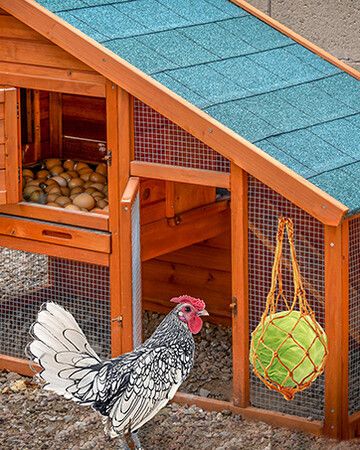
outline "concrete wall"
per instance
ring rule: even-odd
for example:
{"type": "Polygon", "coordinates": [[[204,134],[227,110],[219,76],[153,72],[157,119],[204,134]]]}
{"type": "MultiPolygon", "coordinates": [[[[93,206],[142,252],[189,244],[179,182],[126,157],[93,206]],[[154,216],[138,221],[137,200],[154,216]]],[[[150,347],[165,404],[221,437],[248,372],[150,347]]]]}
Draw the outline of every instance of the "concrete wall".
{"type": "Polygon", "coordinates": [[[331,53],[348,64],[360,70],[360,0],[246,0],[251,4],[274,18],[331,53]]]}

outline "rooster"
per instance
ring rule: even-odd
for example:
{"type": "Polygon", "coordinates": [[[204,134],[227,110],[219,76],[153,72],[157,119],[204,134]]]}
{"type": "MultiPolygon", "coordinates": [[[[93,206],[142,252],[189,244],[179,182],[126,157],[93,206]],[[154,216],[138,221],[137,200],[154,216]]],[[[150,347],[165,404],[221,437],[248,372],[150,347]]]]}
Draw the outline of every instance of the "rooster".
{"type": "Polygon", "coordinates": [[[42,368],[39,376],[45,382],[44,389],[55,392],[82,405],[90,405],[103,416],[110,437],[120,436],[124,438],[122,449],[141,448],[137,432],[140,428],[157,414],[174,396],[180,386],[188,376],[193,366],[195,345],[193,335],[199,333],[202,327],[202,316],[208,315],[203,300],[184,295],[170,300],[178,304],[162,321],[151,337],[133,351],[109,360],[102,360],[91,347],[81,329],[72,315],[58,304],[50,302],[43,305],[35,323],[31,327],[30,333],[33,339],[28,348],[32,360],[42,368]]]}

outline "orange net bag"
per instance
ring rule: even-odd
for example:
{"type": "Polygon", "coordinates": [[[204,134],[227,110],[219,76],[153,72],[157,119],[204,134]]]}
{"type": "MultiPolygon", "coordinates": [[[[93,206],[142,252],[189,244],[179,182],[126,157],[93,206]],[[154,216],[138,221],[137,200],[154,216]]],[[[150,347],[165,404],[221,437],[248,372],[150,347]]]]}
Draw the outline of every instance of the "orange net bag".
{"type": "Polygon", "coordinates": [[[252,333],[250,352],[250,361],[256,376],[262,380],[268,388],[279,392],[288,400],[292,400],[296,393],[309,387],[314,380],[323,372],[328,352],[327,337],[323,329],[317,321],[313,312],[306,299],[306,294],[303,286],[295,252],[293,223],[291,219],[280,217],[278,223],[277,241],[273,266],[271,287],[267,297],[266,306],[259,324],[252,333]],[[285,229],[286,229],[289,243],[294,287],[294,296],[290,304],[284,296],[281,272],[282,262],[282,252],[285,229]],[[280,311],[279,302],[283,304],[280,311]]]}

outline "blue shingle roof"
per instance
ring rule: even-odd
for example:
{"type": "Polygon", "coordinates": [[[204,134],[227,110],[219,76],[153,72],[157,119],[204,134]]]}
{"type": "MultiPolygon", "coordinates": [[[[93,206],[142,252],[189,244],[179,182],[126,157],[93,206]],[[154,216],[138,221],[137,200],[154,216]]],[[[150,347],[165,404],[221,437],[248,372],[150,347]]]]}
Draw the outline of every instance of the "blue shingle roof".
{"type": "Polygon", "coordinates": [[[227,0],[36,0],[41,4],[77,28],[204,111],[346,205],[352,213],[360,211],[360,90],[357,80],[227,0]]]}

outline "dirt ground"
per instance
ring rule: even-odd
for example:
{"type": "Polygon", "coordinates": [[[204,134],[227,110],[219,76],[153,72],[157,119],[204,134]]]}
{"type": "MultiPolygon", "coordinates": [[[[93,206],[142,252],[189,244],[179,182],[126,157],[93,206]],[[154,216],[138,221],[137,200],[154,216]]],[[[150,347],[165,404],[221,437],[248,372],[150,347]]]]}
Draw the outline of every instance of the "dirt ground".
{"type": "MultiPolygon", "coordinates": [[[[81,407],[54,394],[44,391],[29,378],[22,377],[16,374],[1,372],[0,377],[0,450],[88,450],[92,449],[105,450],[120,449],[120,443],[116,440],[111,441],[105,436],[100,416],[89,407],[81,407]]],[[[182,406],[171,404],[156,416],[152,421],[142,428],[139,434],[144,450],[183,450],[187,449],[210,450],[327,450],[351,450],[360,449],[360,440],[340,443],[284,429],[273,428],[265,423],[246,421],[228,411],[217,413],[209,413],[193,406],[182,406]]]]}

